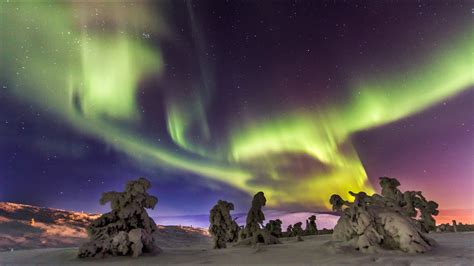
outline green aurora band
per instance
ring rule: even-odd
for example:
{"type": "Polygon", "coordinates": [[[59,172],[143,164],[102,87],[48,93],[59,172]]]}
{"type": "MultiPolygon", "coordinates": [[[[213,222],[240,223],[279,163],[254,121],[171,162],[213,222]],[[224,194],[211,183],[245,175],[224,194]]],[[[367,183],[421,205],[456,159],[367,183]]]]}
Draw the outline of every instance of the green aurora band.
{"type": "MultiPolygon", "coordinates": [[[[97,138],[141,162],[156,164],[173,171],[191,172],[209,179],[225,183],[251,194],[263,189],[273,206],[296,205],[306,208],[327,207],[330,195],[335,193],[348,197],[347,190],[374,193],[359,157],[351,142],[351,137],[354,133],[386,124],[412,115],[474,86],[473,68],[474,30],[470,28],[455,40],[437,51],[421,66],[401,74],[392,73],[354,81],[351,86],[353,94],[345,103],[322,106],[314,110],[288,112],[262,121],[254,120],[234,127],[227,139],[217,150],[203,144],[212,142],[205,111],[215,88],[209,81],[213,76],[203,70],[203,84],[196,85],[194,98],[172,97],[165,99],[163,103],[167,111],[167,130],[176,147],[171,149],[141,136],[134,127],[141,119],[136,97],[139,82],[148,75],[159,75],[163,70],[163,62],[159,48],[150,45],[137,33],[155,17],[146,7],[138,5],[129,19],[134,22],[134,27],[124,26],[118,22],[128,8],[118,5],[114,8],[100,9],[102,13],[98,15],[115,25],[114,32],[96,30],[86,14],[94,12],[94,6],[83,4],[66,5],[53,3],[49,6],[42,4],[2,4],[0,11],[0,36],[2,43],[0,50],[0,63],[2,78],[8,81],[11,96],[46,109],[76,129],[97,138]],[[197,125],[205,142],[197,143],[188,138],[188,130],[197,125]],[[311,162],[308,166],[297,163],[302,159],[311,162]],[[89,27],[82,27],[84,19],[89,27]],[[312,163],[323,167],[311,167],[312,163]]],[[[162,20],[152,34],[165,34],[168,30],[162,20]]]]}

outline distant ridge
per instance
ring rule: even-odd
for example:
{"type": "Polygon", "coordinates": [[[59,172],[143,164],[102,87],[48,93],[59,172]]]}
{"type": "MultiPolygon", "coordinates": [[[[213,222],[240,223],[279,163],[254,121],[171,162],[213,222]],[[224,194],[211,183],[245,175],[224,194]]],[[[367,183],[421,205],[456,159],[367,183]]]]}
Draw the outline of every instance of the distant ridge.
{"type": "MultiPolygon", "coordinates": [[[[339,217],[338,215],[332,212],[289,212],[274,210],[265,210],[264,213],[266,218],[265,222],[272,220],[279,219],[283,221],[283,229],[285,230],[288,225],[298,222],[305,222],[305,220],[313,214],[317,216],[317,224],[320,229],[324,228],[331,229],[334,227],[339,217]]],[[[206,228],[209,226],[209,214],[198,214],[196,215],[159,216],[154,216],[152,217],[157,223],[165,225],[172,224],[183,224],[206,228]]],[[[232,217],[237,218],[236,221],[239,225],[245,225],[246,217],[247,213],[231,213],[232,217]]]]}
{"type": "MultiPolygon", "coordinates": [[[[83,243],[87,237],[86,228],[90,222],[100,216],[100,214],[94,214],[70,211],[59,209],[35,206],[23,204],[7,202],[0,202],[0,250],[44,248],[67,247],[76,247],[83,243]]],[[[157,239],[157,244],[161,247],[178,247],[199,244],[207,245],[210,240],[207,230],[202,228],[185,226],[158,226],[157,239]]]]}

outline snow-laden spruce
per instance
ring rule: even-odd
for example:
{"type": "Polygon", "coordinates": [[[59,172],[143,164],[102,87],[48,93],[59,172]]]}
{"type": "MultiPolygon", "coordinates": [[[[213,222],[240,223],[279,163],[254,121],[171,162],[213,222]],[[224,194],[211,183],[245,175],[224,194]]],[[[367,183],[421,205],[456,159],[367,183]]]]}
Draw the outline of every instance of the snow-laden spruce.
{"type": "Polygon", "coordinates": [[[129,181],[126,186],[125,192],[107,192],[103,194],[100,200],[101,205],[110,202],[112,211],[104,214],[92,222],[90,226],[87,228],[90,239],[90,241],[82,245],[79,250],[78,257],[102,257],[110,255],[114,256],[121,255],[131,255],[136,258],[144,252],[155,253],[161,251],[155,244],[153,233],[157,231],[157,227],[153,220],[148,215],[145,209],[150,207],[152,210],[159,200],[155,197],[150,195],[146,192],[151,186],[150,182],[142,177],[137,180],[129,181]]]}
{"type": "Polygon", "coordinates": [[[375,194],[370,196],[363,192],[355,193],[349,192],[355,199],[354,203],[344,200],[338,195],[331,196],[330,202],[333,206],[333,210],[340,212],[341,216],[334,229],[332,240],[329,246],[334,248],[347,247],[352,247],[363,252],[378,252],[386,250],[400,250],[409,253],[423,253],[430,250],[436,245],[435,241],[425,234],[435,229],[435,221],[432,215],[438,215],[436,202],[426,200],[419,191],[407,191],[403,193],[397,188],[400,184],[395,178],[381,177],[380,182],[382,189],[382,195],[375,194]],[[418,211],[421,219],[416,219],[418,211]]]}

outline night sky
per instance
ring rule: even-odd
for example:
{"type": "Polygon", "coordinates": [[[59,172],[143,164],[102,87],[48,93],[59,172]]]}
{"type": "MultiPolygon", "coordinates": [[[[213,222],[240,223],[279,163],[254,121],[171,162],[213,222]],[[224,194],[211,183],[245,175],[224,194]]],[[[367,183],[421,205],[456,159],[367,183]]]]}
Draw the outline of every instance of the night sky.
{"type": "Polygon", "coordinates": [[[388,176],[400,179],[402,190],[422,190],[427,198],[439,202],[441,209],[473,209],[474,91],[473,63],[474,45],[474,6],[467,1],[159,1],[103,3],[18,2],[2,0],[0,7],[0,200],[89,212],[106,211],[107,207],[97,204],[102,191],[122,190],[126,181],[143,175],[153,182],[151,193],[160,198],[154,213],[160,215],[193,215],[207,213],[219,198],[235,202],[237,213],[247,210],[254,192],[265,191],[270,209],[281,211],[327,211],[330,195],[336,193],[348,199],[348,191],[379,192],[378,176],[388,176]]]}

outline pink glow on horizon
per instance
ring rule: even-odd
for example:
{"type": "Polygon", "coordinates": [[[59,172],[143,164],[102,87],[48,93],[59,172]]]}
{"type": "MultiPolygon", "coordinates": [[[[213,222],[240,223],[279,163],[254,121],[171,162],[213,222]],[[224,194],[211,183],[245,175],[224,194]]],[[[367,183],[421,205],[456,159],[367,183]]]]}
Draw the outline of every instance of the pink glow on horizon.
{"type": "Polygon", "coordinates": [[[474,209],[447,209],[443,210],[440,210],[439,214],[438,215],[434,217],[437,225],[441,224],[446,223],[452,224],[452,221],[455,220],[459,225],[459,223],[468,224],[474,224],[474,209]]]}

